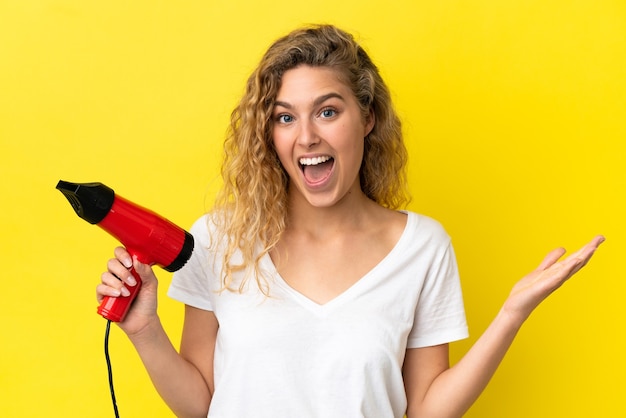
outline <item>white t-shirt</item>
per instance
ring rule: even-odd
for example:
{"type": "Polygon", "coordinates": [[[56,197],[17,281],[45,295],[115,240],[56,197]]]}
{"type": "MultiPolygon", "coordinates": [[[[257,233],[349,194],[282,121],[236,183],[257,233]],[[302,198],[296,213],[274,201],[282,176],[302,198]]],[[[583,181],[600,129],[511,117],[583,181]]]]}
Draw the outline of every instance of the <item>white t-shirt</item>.
{"type": "MultiPolygon", "coordinates": [[[[243,293],[220,290],[220,258],[208,253],[209,236],[206,216],[198,220],[191,229],[197,246],[189,262],[175,274],[168,295],[193,307],[214,311],[219,323],[214,362],[215,389],[208,416],[218,418],[335,418],[371,418],[404,417],[407,401],[401,372],[406,349],[441,344],[464,338],[468,335],[456,260],[448,235],[435,220],[408,211],[406,227],[395,247],[380,263],[351,287],[328,303],[319,305],[293,289],[280,277],[269,256],[262,259],[261,267],[269,281],[270,297],[263,296],[252,277],[243,293]]],[[[321,261],[319,274],[325,274],[321,261]]]]}

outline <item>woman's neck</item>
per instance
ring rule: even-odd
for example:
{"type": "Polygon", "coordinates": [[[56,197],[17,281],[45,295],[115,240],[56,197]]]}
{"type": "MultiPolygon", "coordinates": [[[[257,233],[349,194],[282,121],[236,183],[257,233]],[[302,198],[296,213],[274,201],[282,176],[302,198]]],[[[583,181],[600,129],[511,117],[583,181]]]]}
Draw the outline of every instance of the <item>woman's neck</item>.
{"type": "Polygon", "coordinates": [[[315,235],[323,232],[325,235],[329,231],[338,231],[347,229],[358,228],[369,221],[379,210],[386,210],[368,197],[359,189],[352,191],[334,205],[326,207],[319,207],[311,205],[301,194],[293,193],[289,197],[287,228],[293,232],[300,231],[315,235]]]}

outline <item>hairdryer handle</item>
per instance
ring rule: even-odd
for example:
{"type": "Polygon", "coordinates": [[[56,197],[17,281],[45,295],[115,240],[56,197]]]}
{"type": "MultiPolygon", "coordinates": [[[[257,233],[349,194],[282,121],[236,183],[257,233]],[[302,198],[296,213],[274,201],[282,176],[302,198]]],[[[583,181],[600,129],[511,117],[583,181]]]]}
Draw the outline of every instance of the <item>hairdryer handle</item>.
{"type": "Polygon", "coordinates": [[[108,296],[104,297],[97,311],[101,316],[114,322],[121,322],[125,317],[133,301],[137,295],[141,287],[142,281],[135,269],[131,267],[130,271],[138,283],[134,286],[125,285],[131,294],[128,296],[110,297],[108,296]]]}

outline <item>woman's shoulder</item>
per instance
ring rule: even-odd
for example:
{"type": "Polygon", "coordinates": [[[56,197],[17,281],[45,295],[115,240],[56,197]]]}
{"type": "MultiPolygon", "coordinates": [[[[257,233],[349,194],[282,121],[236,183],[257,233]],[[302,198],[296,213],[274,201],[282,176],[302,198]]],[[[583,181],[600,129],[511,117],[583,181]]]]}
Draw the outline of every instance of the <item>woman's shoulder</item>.
{"type": "Polygon", "coordinates": [[[428,240],[441,242],[446,244],[450,241],[450,237],[442,223],[432,217],[419,213],[411,211],[400,211],[407,214],[407,221],[406,232],[409,233],[416,234],[421,237],[428,240]]]}
{"type": "Polygon", "coordinates": [[[213,222],[211,214],[205,213],[194,221],[189,231],[194,235],[209,235],[209,230],[213,228],[212,226],[213,222]]]}
{"type": "Polygon", "coordinates": [[[203,247],[207,247],[219,234],[219,218],[213,213],[205,213],[196,219],[193,223],[189,231],[194,237],[203,247]]]}

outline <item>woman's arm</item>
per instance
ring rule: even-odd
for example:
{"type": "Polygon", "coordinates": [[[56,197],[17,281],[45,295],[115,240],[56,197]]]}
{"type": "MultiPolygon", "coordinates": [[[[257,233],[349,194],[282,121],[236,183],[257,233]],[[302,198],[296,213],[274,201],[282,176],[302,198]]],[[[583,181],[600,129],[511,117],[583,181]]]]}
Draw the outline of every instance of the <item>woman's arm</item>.
{"type": "Polygon", "coordinates": [[[118,296],[125,293],[123,289],[126,285],[132,285],[132,277],[127,266],[133,266],[142,280],[142,287],[124,320],[117,324],[128,336],[138,353],[156,389],[167,404],[178,417],[206,417],[211,399],[213,383],[213,355],[218,326],[214,313],[186,306],[185,317],[180,355],[175,349],[163,328],[157,313],[157,280],[150,266],[131,260],[127,252],[121,247],[115,250],[116,258],[109,261],[108,270],[102,277],[102,284],[97,287],[98,301],[105,296],[118,296]]]}
{"type": "Polygon", "coordinates": [[[557,261],[566,253],[564,249],[557,249],[548,254],[539,267],[517,283],[495,319],[467,353],[457,364],[450,368],[446,367],[447,357],[447,346],[431,347],[407,350],[404,367],[404,372],[408,401],[407,417],[461,417],[480,395],[495,372],[522,325],[536,307],[546,298],[587,263],[599,245],[605,240],[600,235],[578,251],[561,261],[557,261]]]}
{"type": "Polygon", "coordinates": [[[184,327],[180,353],[177,353],[159,322],[155,322],[147,327],[139,334],[129,336],[139,355],[158,393],[177,417],[207,417],[213,389],[213,353],[217,328],[217,322],[214,313],[186,306],[184,327]]]}
{"type": "Polygon", "coordinates": [[[462,416],[477,399],[487,385],[514,339],[519,327],[508,322],[501,312],[461,360],[451,368],[442,366],[448,361],[448,352],[447,345],[442,346],[411,349],[407,350],[404,366],[404,376],[408,402],[407,417],[449,418],[462,416]],[[438,368],[432,366],[438,364],[438,368]]]}

